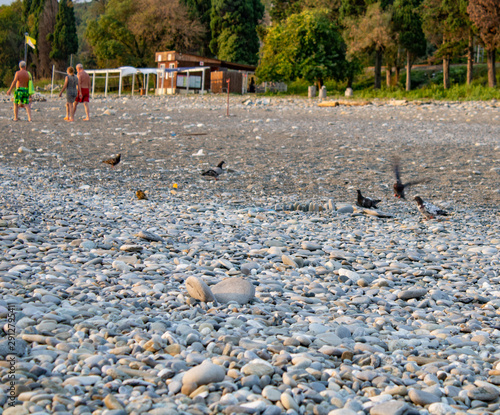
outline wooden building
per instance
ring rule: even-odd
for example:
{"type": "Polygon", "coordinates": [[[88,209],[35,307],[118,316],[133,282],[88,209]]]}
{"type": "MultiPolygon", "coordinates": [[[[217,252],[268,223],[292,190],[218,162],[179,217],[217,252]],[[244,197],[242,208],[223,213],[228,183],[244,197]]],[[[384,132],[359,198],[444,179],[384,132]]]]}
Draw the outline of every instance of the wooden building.
{"type": "Polygon", "coordinates": [[[187,54],[174,51],[168,51],[166,52],[157,52],[155,58],[159,69],[167,70],[164,78],[159,81],[157,90],[157,94],[172,94],[191,91],[198,92],[202,89],[202,84],[206,90],[211,90],[215,93],[227,92],[227,85],[226,80],[231,78],[230,87],[230,92],[237,93],[247,93],[248,74],[255,72],[256,67],[249,65],[232,63],[212,58],[203,57],[192,54],[187,54]],[[189,73],[183,73],[182,69],[189,69],[189,73]],[[200,72],[195,71],[196,67],[200,67],[200,72]],[[208,70],[202,70],[202,68],[211,68],[208,70]],[[224,71],[227,74],[217,74],[224,71]],[[169,69],[177,72],[168,72],[169,69]],[[214,82],[214,88],[212,88],[212,82],[214,82]]]}

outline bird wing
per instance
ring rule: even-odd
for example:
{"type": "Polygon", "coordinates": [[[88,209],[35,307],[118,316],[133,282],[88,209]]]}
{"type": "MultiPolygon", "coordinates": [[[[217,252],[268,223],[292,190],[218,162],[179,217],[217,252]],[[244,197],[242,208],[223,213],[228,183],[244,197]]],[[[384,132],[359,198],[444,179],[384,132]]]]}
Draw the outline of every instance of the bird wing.
{"type": "Polygon", "coordinates": [[[434,216],[434,215],[438,215],[440,210],[438,207],[428,202],[424,202],[424,204],[423,204],[426,211],[430,214],[434,216]]]}
{"type": "Polygon", "coordinates": [[[405,183],[404,185],[403,183],[404,188],[410,187],[410,186],[423,183],[426,183],[430,181],[430,179],[426,178],[424,179],[419,179],[405,183]]]}
{"type": "Polygon", "coordinates": [[[219,174],[213,169],[210,169],[202,173],[202,177],[203,176],[218,177],[219,174]]]}

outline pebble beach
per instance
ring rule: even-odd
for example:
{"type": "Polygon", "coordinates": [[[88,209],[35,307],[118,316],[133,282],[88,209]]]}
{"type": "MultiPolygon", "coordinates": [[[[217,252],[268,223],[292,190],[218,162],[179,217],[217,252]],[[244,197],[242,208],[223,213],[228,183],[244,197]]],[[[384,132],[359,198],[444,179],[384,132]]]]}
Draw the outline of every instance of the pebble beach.
{"type": "Polygon", "coordinates": [[[500,414],[500,102],[432,102],[374,101],[368,105],[319,107],[317,99],[231,96],[228,117],[225,96],[132,97],[97,97],[90,102],[90,122],[82,122],[83,108],[79,107],[74,123],[64,122],[64,99],[49,98],[33,104],[33,123],[28,123],[23,108],[18,122],[12,122],[12,104],[0,94],[0,323],[0,414],[184,415],[239,414],[274,415],[399,415],[500,414]],[[391,159],[400,158],[402,181],[427,180],[408,189],[406,200],[394,198],[391,159]],[[416,194],[450,213],[441,219],[424,220],[413,199],[416,194]],[[356,207],[356,190],[381,201],[377,210],[356,207]],[[227,164],[219,180],[206,180],[200,173],[224,160],[227,164]],[[121,153],[121,162],[113,168],[101,161],[121,153]],[[148,199],[138,200],[136,190],[144,191],[148,199]]]}

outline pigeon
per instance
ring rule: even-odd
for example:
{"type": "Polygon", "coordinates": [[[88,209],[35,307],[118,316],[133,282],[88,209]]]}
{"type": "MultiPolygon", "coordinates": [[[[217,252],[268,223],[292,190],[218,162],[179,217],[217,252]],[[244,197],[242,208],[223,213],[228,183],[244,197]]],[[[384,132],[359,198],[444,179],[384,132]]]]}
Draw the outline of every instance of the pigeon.
{"type": "Polygon", "coordinates": [[[365,197],[361,194],[360,190],[357,190],[357,205],[361,207],[368,208],[368,209],[372,208],[376,209],[377,208],[377,204],[381,202],[381,200],[379,200],[373,199],[369,197],[365,197]]]}
{"type": "Polygon", "coordinates": [[[393,186],[394,192],[394,197],[405,199],[405,195],[404,193],[406,188],[416,184],[422,183],[428,181],[428,179],[417,180],[403,184],[401,181],[400,173],[399,160],[395,159],[393,162],[393,169],[396,179],[396,181],[393,186]]]}
{"type": "Polygon", "coordinates": [[[208,170],[203,172],[202,175],[203,176],[216,178],[214,179],[217,180],[218,176],[222,174],[224,172],[223,171],[222,167],[224,163],[225,165],[225,161],[221,161],[216,167],[208,169],[208,170]]]}
{"type": "Polygon", "coordinates": [[[103,161],[103,163],[105,163],[110,165],[113,167],[120,163],[121,155],[120,153],[116,155],[116,156],[109,159],[103,161]]]}
{"type": "Polygon", "coordinates": [[[137,189],[136,194],[137,199],[142,200],[148,200],[148,199],[144,191],[140,190],[138,190],[137,189]]]}
{"type": "Polygon", "coordinates": [[[418,207],[418,209],[423,216],[427,219],[432,219],[438,216],[448,216],[447,212],[428,202],[424,202],[421,197],[415,195],[414,199],[417,203],[418,207]]]}

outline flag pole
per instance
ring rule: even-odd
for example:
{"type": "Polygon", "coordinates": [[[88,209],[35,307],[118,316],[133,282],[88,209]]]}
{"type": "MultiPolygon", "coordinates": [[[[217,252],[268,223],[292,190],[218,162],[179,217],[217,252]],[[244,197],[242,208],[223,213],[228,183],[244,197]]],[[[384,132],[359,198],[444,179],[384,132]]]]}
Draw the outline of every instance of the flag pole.
{"type": "Polygon", "coordinates": [[[29,33],[25,32],[25,37],[24,54],[24,60],[27,64],[27,38],[28,34],[29,33]]]}

